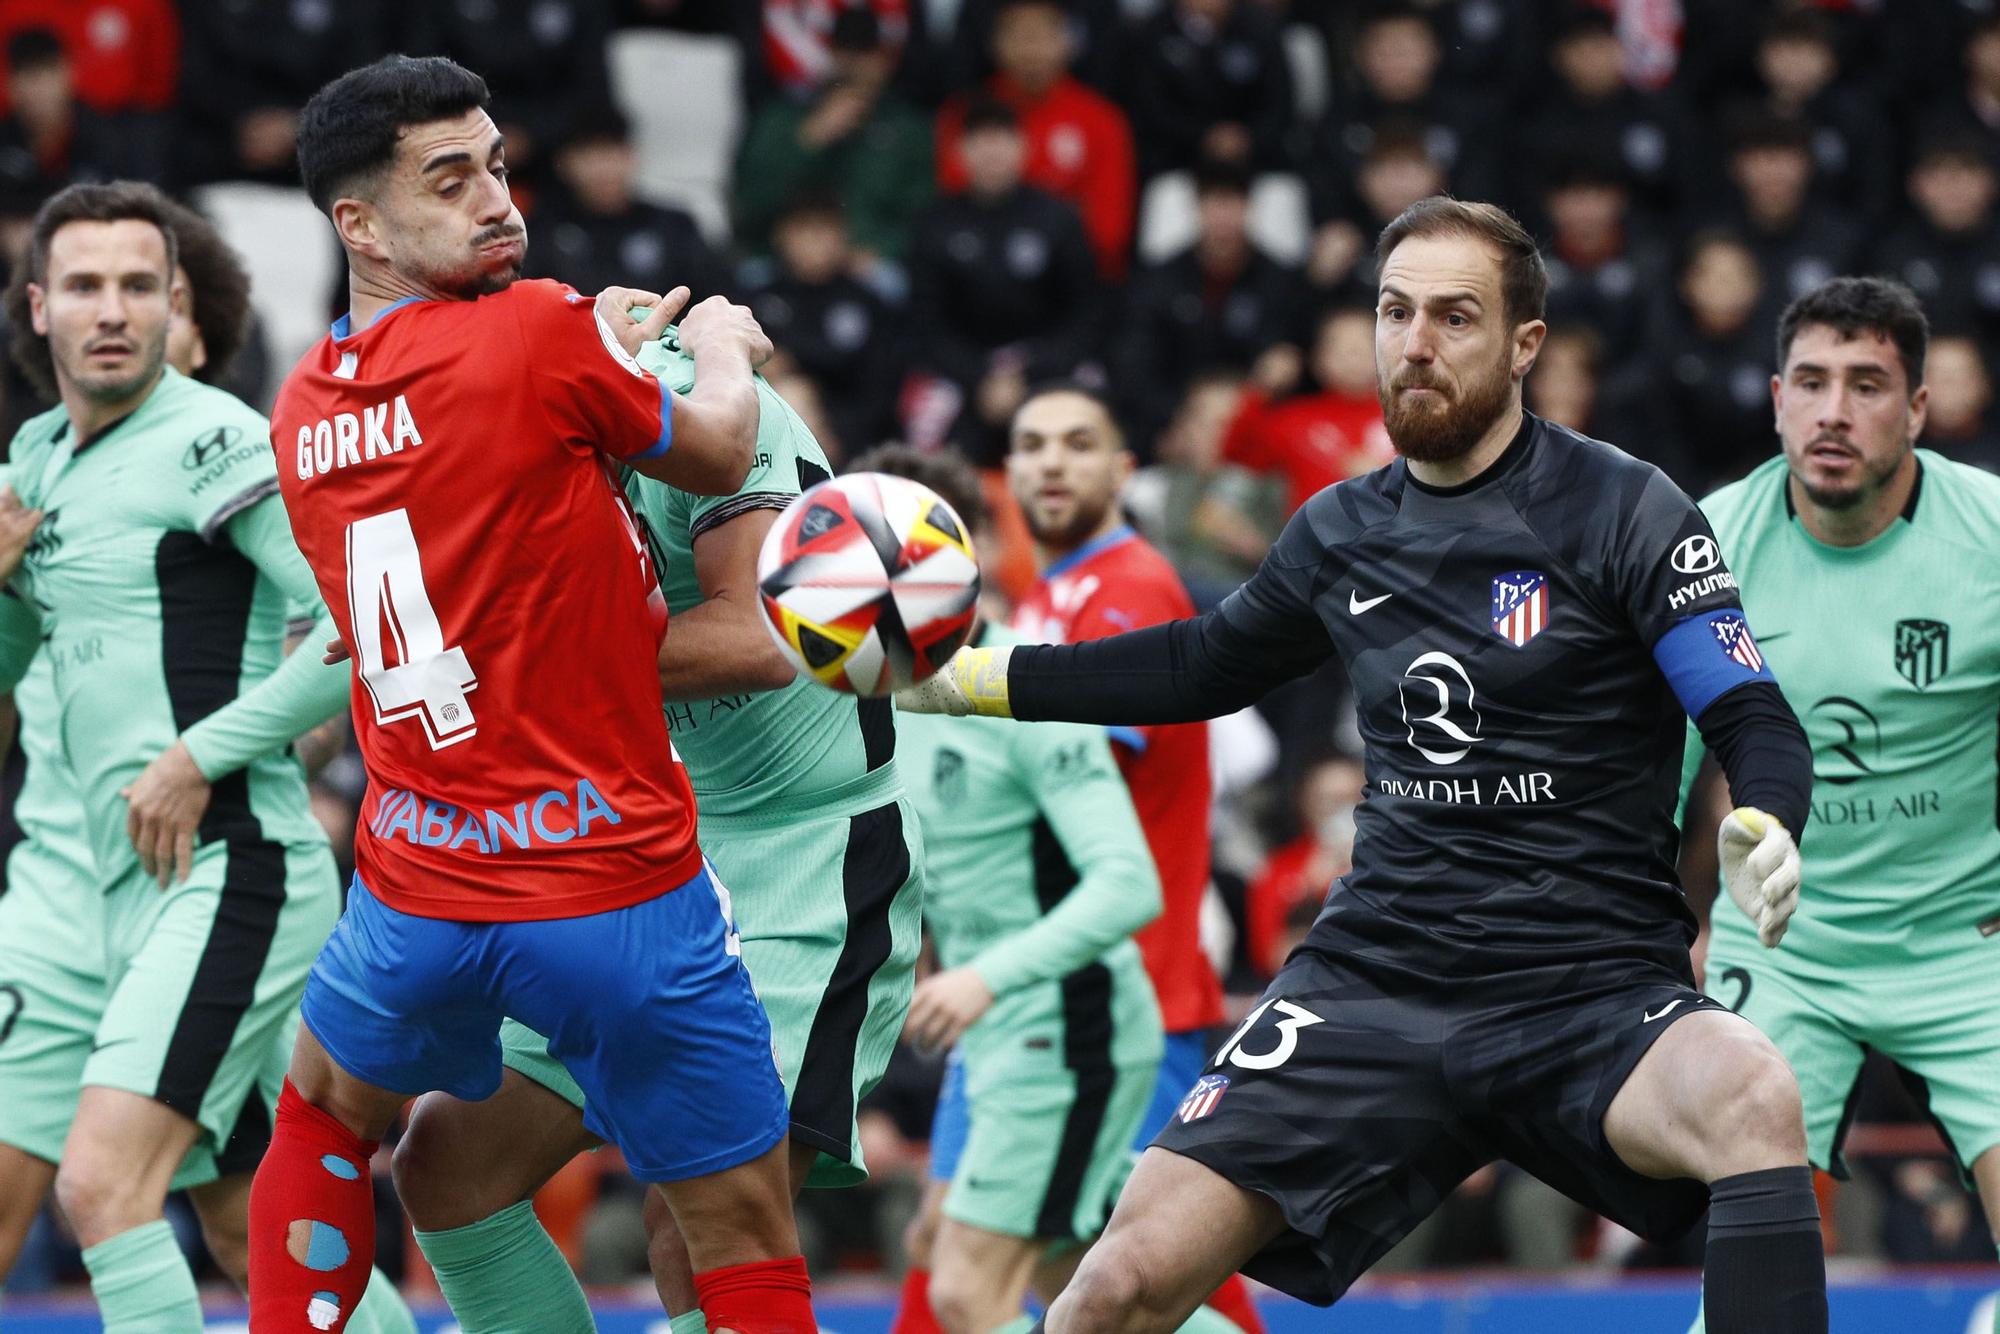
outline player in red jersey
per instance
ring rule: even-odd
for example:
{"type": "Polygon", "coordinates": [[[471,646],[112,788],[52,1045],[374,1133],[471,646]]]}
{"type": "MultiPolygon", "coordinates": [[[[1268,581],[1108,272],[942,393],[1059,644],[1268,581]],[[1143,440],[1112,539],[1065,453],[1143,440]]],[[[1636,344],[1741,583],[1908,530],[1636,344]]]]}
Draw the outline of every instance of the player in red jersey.
{"type": "MultiPolygon", "coordinates": [[[[693,309],[679,327],[697,368],[694,390],[675,396],[631,358],[686,300],[614,288],[593,302],[553,282],[517,282],[526,244],[482,79],[447,60],[391,56],[330,83],[302,111],[298,151],[307,189],[333,222],[350,264],[350,312],[286,379],[271,423],[284,503],[355,665],[355,726],[369,773],[348,908],[309,977],[299,1043],[251,1204],[252,1326],[258,1331],[340,1330],[364,1286],[374,1241],[367,1161],[407,1098],[434,1088],[477,1101],[500,1084],[499,1021],[510,1015],[543,1032],[589,1095],[591,1130],[621,1148],[635,1176],[663,1183],[689,1246],[710,1327],[804,1334],[815,1327],[788,1199],[785,1098],[771,1056],[769,1029],[739,958],[726,897],[695,846],[693,796],[669,741],[654,662],[666,605],[610,467],[614,459],[691,492],[730,493],[748,472],[758,412],[751,367],[770,347],[746,311],[715,299],[693,309]]],[[[586,1309],[553,1316],[544,1329],[589,1328],[586,1309]]]]}
{"type": "MultiPolygon", "coordinates": [[[[1012,628],[1036,642],[1064,643],[1095,639],[1194,615],[1193,603],[1169,561],[1125,523],[1117,502],[1136,465],[1105,399],[1085,385],[1066,384],[1039,389],[1021,403],[1011,423],[1007,479],[1033,537],[1041,577],[1016,609],[1012,628]]],[[[1208,1061],[1207,1031],[1223,1020],[1221,985],[1199,939],[1200,910],[1210,881],[1210,774],[1206,723],[1110,728],[1115,752],[1157,866],[1165,900],[1163,914],[1135,934],[1162,1010],[1167,1047],[1153,1099],[1134,1147],[1145,1147],[1168,1121],[1208,1061]]],[[[1251,1334],[1264,1329],[1240,1277],[1231,1277],[1208,1303],[1251,1334]]],[[[899,1312],[896,1334],[918,1334],[929,1327],[922,1314],[926,1275],[913,1269],[899,1312]]]]}

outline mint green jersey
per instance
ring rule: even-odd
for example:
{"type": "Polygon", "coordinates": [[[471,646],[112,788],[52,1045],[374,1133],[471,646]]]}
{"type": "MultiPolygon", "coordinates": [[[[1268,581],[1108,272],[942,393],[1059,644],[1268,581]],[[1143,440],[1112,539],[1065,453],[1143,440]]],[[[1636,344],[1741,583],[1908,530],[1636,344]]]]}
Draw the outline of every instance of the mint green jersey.
{"type": "Polygon", "coordinates": [[[9,931],[0,943],[0,954],[27,949],[103,987],[104,947],[98,912],[101,889],[92,852],[78,817],[83,800],[64,758],[57,723],[53,670],[45,655],[39,655],[13,691],[19,715],[18,738],[26,762],[24,779],[13,812],[24,837],[7,856],[5,883],[5,918],[23,927],[17,938],[9,931]]]}
{"type": "MultiPolygon", "coordinates": [[[[55,728],[74,779],[84,834],[103,885],[113,884],[136,867],[120,791],[183,732],[276,671],[282,659],[288,606],[317,592],[282,520],[266,420],[231,395],[168,370],[140,407],[90,440],[78,442],[62,407],[27,421],[11,444],[11,479],[23,502],[46,513],[10,589],[37,613],[55,701],[32,726],[55,728]]],[[[324,835],[310,813],[301,769],[280,744],[216,784],[202,839],[258,838],[281,843],[324,842],[324,835]]],[[[9,640],[22,638],[18,621],[7,621],[9,640]]],[[[19,662],[19,644],[9,643],[7,658],[19,662]]]]}
{"type": "MultiPolygon", "coordinates": [[[[924,910],[943,968],[972,967],[994,994],[994,1006],[963,1036],[962,1046],[969,1070],[992,1058],[1061,1066],[1067,1030],[1079,1043],[1108,1040],[1111,1064],[1159,1060],[1164,1048],[1159,1012],[1132,933],[1159,915],[1162,900],[1157,870],[1103,729],[1079,724],[904,714],[897,721],[902,760],[925,837],[927,894],[924,910]],[[1093,967],[1104,973],[1097,985],[1071,985],[1093,967]]],[[[981,643],[1026,642],[989,626],[981,643]]]]}
{"type": "MultiPolygon", "coordinates": [[[[805,815],[821,818],[849,815],[894,801],[902,792],[893,759],[896,735],[889,701],[860,699],[833,692],[803,676],[783,690],[666,705],[670,731],[698,798],[700,819],[745,817],[762,824],[778,825],[805,815]]],[[[656,568],[672,617],[703,601],[692,554],[696,539],[721,523],[759,509],[781,510],[805,489],[833,475],[825,455],[797,414],[761,378],[757,381],[761,412],[753,467],[736,494],[719,497],[692,495],[635,473],[628,475],[626,491],[650,538],[656,568]]],[[[670,329],[665,339],[642,347],[638,361],[679,394],[692,389],[695,368],[670,329]]]]}
{"type": "MultiPolygon", "coordinates": [[[[1982,924],[2000,923],[2000,604],[2000,478],[1920,449],[1921,480],[1909,506],[1882,534],[1857,548],[1832,547],[1814,540],[1791,510],[1782,455],[1702,502],[1740,588],[1760,648],[1812,741],[1815,774],[1810,821],[1801,841],[1804,871],[1800,905],[1781,948],[1767,953],[1754,945],[1754,930],[1726,894],[1716,898],[1712,952],[1757,958],[1797,976],[1837,978],[1859,968],[1893,969],[1914,961],[1964,955],[1982,944],[1982,924]]],[[[1701,756],[1699,740],[1691,727],[1684,788],[1701,756]]]]}

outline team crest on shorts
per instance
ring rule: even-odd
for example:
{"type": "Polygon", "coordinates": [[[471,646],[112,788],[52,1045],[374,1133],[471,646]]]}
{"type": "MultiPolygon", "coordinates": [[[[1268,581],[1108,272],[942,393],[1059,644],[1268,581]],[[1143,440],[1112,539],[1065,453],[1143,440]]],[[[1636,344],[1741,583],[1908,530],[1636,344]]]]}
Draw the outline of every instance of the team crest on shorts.
{"type": "Polygon", "coordinates": [[[1550,613],[1550,597],[1546,574],[1538,571],[1517,571],[1500,575],[1492,580],[1491,622],[1494,631],[1517,648],[1524,646],[1547,626],[1550,613]]]}
{"type": "Polygon", "coordinates": [[[1206,1075],[1199,1079],[1178,1107],[1177,1118],[1185,1124],[1206,1117],[1214,1112],[1229,1084],[1229,1077],[1221,1075],[1206,1075]]]}

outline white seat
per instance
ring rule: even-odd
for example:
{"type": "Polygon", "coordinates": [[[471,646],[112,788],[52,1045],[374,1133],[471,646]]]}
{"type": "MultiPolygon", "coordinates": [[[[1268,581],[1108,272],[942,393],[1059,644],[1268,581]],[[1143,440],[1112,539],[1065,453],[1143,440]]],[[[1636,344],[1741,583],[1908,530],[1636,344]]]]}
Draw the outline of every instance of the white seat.
{"type": "Polygon", "coordinates": [[[1330,95],[1330,73],[1326,45],[1319,30],[1305,23],[1291,23],[1283,29],[1283,42],[1293,86],[1293,100],[1296,117],[1308,123],[1315,123],[1324,112],[1330,95]]]}
{"type": "Polygon", "coordinates": [[[638,160],[637,189],[642,196],[688,209],[711,241],[724,242],[729,238],[728,188],[742,127],[741,51],[732,37],[636,29],[615,33],[610,45],[611,82],[616,100],[632,119],[638,160]]]}
{"type": "MultiPolygon", "coordinates": [[[[1310,213],[1307,188],[1298,177],[1283,173],[1260,174],[1252,184],[1247,225],[1252,239],[1263,250],[1281,262],[1295,265],[1303,262],[1311,235],[1310,213]]],[[[1188,172],[1169,172],[1148,181],[1141,198],[1138,224],[1137,251],[1142,262],[1153,263],[1174,255],[1192,243],[1197,233],[1196,197],[1192,177],[1188,172]]]]}
{"type": "Polygon", "coordinates": [[[198,188],[194,193],[197,207],[214,223],[228,243],[242,256],[252,283],[252,299],[261,320],[275,377],[280,379],[304,353],[329,331],[328,308],[339,268],[337,242],[328,223],[303,189],[250,183],[221,183],[198,188]]]}

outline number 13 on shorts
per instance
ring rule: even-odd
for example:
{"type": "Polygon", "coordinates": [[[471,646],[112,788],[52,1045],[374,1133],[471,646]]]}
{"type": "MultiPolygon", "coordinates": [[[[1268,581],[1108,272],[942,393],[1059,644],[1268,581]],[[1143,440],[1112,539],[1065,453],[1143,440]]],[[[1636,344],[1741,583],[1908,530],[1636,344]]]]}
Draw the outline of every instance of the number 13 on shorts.
{"type": "Polygon", "coordinates": [[[378,725],[414,716],[421,718],[433,750],[470,739],[476,732],[475,715],[465,695],[477,687],[477,679],[462,648],[445,646],[440,622],[427,590],[416,541],[407,509],[396,509],[356,521],[347,530],[348,595],[355,654],[360,678],[371,696],[378,725]],[[385,648],[393,650],[396,662],[391,666],[385,648]]]}
{"type": "Polygon", "coordinates": [[[1217,1066],[1227,1064],[1250,1070],[1270,1070],[1282,1066],[1296,1052],[1299,1030],[1325,1021],[1322,1017],[1289,1000],[1275,998],[1266,1001],[1251,1013],[1217,1053],[1211,1064],[1217,1066]],[[1274,1007],[1279,1016],[1276,1021],[1277,1042],[1270,1050],[1256,1053],[1245,1051],[1243,1045],[1245,1039],[1263,1016],[1274,1007]]]}

